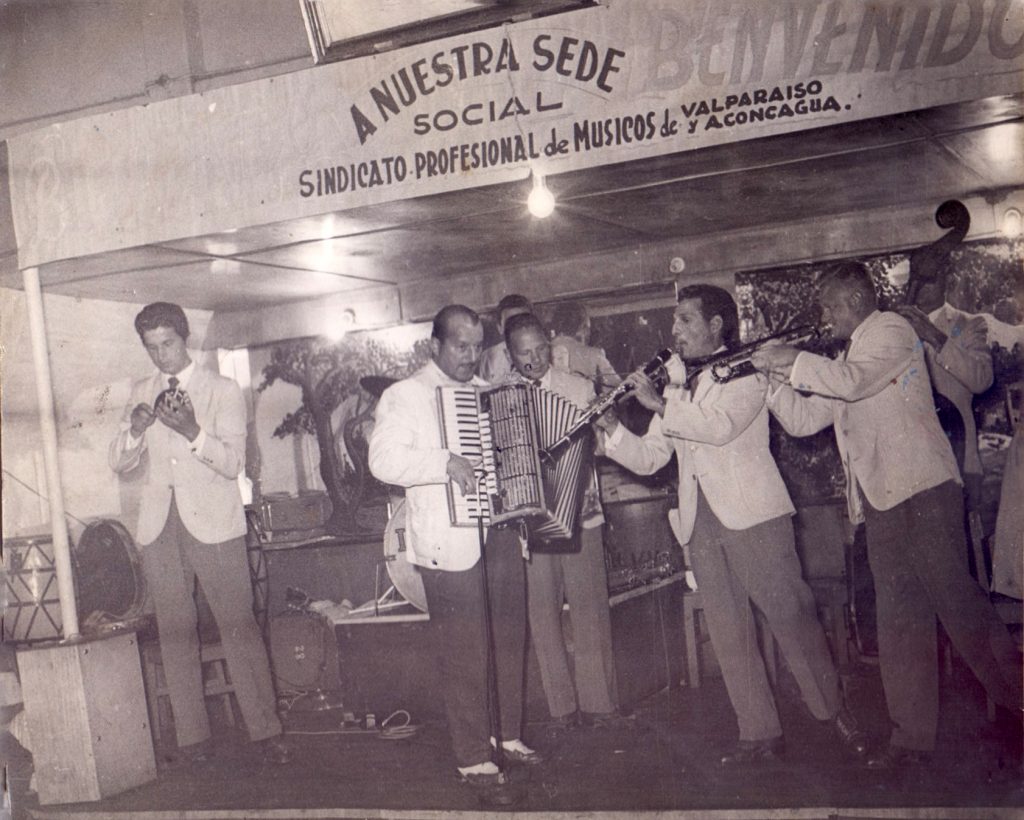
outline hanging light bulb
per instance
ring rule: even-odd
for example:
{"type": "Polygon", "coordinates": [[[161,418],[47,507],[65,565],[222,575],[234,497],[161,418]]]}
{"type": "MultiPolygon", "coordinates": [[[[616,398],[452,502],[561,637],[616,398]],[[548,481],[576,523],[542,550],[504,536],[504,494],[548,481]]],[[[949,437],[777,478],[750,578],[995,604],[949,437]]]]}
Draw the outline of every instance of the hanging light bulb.
{"type": "Polygon", "coordinates": [[[555,198],[546,185],[543,175],[533,171],[533,187],[527,199],[527,206],[529,211],[534,217],[542,219],[551,215],[555,207],[555,198]]]}

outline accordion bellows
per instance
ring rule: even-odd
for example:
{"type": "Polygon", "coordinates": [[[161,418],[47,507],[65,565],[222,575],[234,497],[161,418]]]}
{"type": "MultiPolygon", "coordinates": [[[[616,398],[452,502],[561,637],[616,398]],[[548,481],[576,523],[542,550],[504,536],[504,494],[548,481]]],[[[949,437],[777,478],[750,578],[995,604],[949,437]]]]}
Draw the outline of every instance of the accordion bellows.
{"type": "Polygon", "coordinates": [[[441,386],[437,389],[444,447],[482,465],[477,471],[479,491],[466,496],[450,481],[448,488],[449,510],[453,526],[476,526],[481,517],[486,525],[524,518],[532,537],[542,541],[570,539],[575,531],[593,449],[590,434],[581,434],[551,457],[542,459],[540,453],[564,435],[585,411],[556,393],[528,383],[513,383],[487,388],[441,386]]]}

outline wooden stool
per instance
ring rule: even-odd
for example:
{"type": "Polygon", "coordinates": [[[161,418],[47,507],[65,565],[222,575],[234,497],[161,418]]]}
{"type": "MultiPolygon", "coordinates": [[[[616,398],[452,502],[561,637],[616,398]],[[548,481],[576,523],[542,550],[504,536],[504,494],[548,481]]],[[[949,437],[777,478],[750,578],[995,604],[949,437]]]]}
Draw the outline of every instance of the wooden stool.
{"type": "MultiPolygon", "coordinates": [[[[687,679],[680,684],[696,688],[701,687],[700,666],[700,624],[698,615],[703,609],[702,597],[699,591],[686,591],[683,596],[684,622],[684,639],[687,662],[687,679]]],[[[758,620],[758,635],[769,681],[774,685],[777,678],[777,659],[775,641],[759,611],[756,616],[758,620]]]]}
{"type": "MultiPolygon", "coordinates": [[[[170,707],[168,690],[158,641],[142,645],[143,667],[152,734],[155,743],[159,742],[162,730],[162,717],[168,713],[173,714],[170,707]]],[[[234,686],[229,677],[222,643],[200,645],[200,656],[205,698],[218,698],[223,705],[226,721],[231,726],[236,725],[230,696],[234,691],[234,686]]]]}

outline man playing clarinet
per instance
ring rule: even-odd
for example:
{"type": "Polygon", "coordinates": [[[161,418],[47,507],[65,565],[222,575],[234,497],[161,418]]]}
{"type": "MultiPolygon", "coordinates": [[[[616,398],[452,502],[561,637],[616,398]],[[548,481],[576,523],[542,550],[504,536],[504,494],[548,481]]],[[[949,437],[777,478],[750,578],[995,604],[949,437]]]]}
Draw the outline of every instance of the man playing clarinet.
{"type": "Polygon", "coordinates": [[[444,447],[438,408],[439,386],[485,386],[474,374],[482,351],[483,329],[478,314],[463,305],[448,305],[435,316],[430,342],[432,359],[420,371],[384,390],[376,410],[376,422],[369,444],[370,472],[382,482],[406,487],[408,559],[418,567],[423,581],[444,691],[448,727],[461,780],[477,790],[481,801],[488,805],[511,805],[517,798],[496,760],[531,765],[541,762],[540,756],[521,741],[525,640],[525,573],[520,541],[515,529],[485,528],[483,550],[477,527],[453,527],[448,512],[448,488],[451,481],[464,496],[477,490],[475,465],[444,447]],[[494,657],[497,703],[491,697],[488,679],[489,657],[494,657]]]}
{"type": "MultiPolygon", "coordinates": [[[[866,738],[843,706],[838,676],[817,614],[812,592],[802,577],[791,518],[795,510],[770,451],[765,377],[758,374],[720,383],[703,373],[690,388],[671,384],[661,396],[647,377],[638,371],[628,377],[639,402],[655,413],[645,436],[638,437],[607,416],[597,422],[605,431],[605,454],[638,474],[652,474],[665,465],[675,452],[678,462],[681,541],[689,542],[695,576],[701,591],[709,633],[739,725],[739,743],[720,758],[723,766],[754,764],[774,759],[783,749],[782,729],[757,640],[753,606],[762,612],[797,681],[805,704],[816,719],[830,724],[843,745],[859,756],[866,753],[866,738]]],[[[676,350],[683,363],[735,347],[738,342],[738,312],[731,294],[718,287],[697,283],[680,289],[672,329],[676,350]]]]}

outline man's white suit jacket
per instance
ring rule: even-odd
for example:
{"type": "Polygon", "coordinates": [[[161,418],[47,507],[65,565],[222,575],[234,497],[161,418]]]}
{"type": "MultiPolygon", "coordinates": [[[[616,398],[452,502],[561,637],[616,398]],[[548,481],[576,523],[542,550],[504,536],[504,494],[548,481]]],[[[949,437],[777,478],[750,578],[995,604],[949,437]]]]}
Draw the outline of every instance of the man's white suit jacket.
{"type": "Polygon", "coordinates": [[[679,472],[679,541],[689,543],[695,521],[698,486],[718,520],[728,529],[743,530],[782,515],[793,515],[795,509],[769,448],[769,415],[765,402],[767,383],[761,375],[749,376],[723,383],[716,382],[706,372],[700,378],[692,400],[681,386],[669,386],[665,392],[666,405],[664,417],[654,416],[644,437],[636,436],[620,424],[605,443],[605,454],[634,472],[645,475],[655,472],[666,464],[675,451],[679,472]]]}
{"type": "Polygon", "coordinates": [[[165,382],[165,375],[158,372],[134,383],[120,431],[110,446],[109,462],[116,473],[127,473],[144,464],[145,470],[142,487],[136,541],[141,545],[152,543],[162,531],[168,515],[173,494],[181,520],[192,535],[203,543],[218,543],[246,534],[245,518],[237,478],[244,466],[247,417],[241,388],[231,380],[196,365],[187,384],[181,386],[190,398],[201,433],[194,443],[157,420],[145,432],[141,440],[133,446],[130,429],[132,409],[139,403],[153,405],[165,382]]]}

